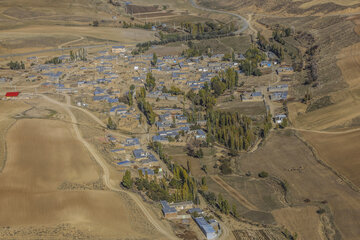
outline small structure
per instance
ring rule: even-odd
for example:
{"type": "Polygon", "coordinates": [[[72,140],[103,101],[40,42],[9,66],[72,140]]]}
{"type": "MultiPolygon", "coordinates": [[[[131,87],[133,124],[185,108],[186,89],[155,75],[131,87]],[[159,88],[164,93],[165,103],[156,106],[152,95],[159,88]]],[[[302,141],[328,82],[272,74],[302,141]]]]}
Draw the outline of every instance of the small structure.
{"type": "Polygon", "coordinates": [[[123,46],[113,46],[112,49],[112,53],[117,54],[121,53],[125,53],[126,52],[126,48],[123,46]]]}
{"type": "Polygon", "coordinates": [[[8,99],[17,98],[19,96],[20,92],[7,92],[5,95],[6,98],[8,99]]]}
{"type": "Polygon", "coordinates": [[[174,203],[170,204],[170,206],[175,208],[177,211],[186,210],[193,208],[193,202],[191,201],[184,201],[186,202],[182,202],[174,203]]]}
{"type": "Polygon", "coordinates": [[[217,235],[213,227],[202,217],[198,217],[193,219],[195,220],[195,221],[201,230],[203,232],[207,239],[214,239],[218,236],[217,235]]]}
{"type": "Polygon", "coordinates": [[[195,138],[198,139],[206,139],[206,133],[202,130],[201,129],[197,130],[197,132],[195,138]]]}
{"type": "Polygon", "coordinates": [[[272,86],[268,87],[268,92],[279,92],[288,91],[289,89],[288,85],[287,84],[284,84],[280,85],[272,86]]]}
{"type": "Polygon", "coordinates": [[[140,144],[140,142],[138,138],[130,138],[126,139],[126,140],[124,144],[124,146],[128,147],[133,146],[139,146],[140,144]]]}
{"type": "Polygon", "coordinates": [[[278,124],[282,124],[283,120],[287,117],[285,114],[279,114],[275,116],[274,119],[275,123],[278,124]]]}

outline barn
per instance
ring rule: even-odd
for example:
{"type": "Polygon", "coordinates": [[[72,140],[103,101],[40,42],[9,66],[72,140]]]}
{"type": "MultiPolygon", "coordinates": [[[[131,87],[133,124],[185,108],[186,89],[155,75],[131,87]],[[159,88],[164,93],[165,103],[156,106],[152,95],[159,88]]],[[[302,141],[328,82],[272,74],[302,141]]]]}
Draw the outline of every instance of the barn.
{"type": "Polygon", "coordinates": [[[5,95],[6,98],[15,98],[19,96],[20,92],[7,92],[5,95]]]}

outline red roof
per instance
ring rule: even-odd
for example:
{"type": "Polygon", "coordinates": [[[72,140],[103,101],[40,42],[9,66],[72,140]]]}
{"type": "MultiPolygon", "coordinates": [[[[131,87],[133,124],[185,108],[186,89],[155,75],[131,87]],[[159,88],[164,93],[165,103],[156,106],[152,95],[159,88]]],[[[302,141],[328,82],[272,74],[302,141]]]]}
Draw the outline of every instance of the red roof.
{"type": "Polygon", "coordinates": [[[21,93],[19,92],[7,92],[5,96],[8,97],[16,97],[21,93]]]}

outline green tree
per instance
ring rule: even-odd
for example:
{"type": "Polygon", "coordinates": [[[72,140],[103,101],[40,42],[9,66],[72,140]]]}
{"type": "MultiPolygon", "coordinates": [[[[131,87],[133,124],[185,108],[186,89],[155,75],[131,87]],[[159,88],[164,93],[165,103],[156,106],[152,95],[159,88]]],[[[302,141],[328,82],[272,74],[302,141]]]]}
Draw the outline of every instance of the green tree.
{"type": "Polygon", "coordinates": [[[154,66],[158,65],[157,64],[158,58],[155,52],[153,55],[153,60],[151,61],[151,65],[154,66]]]}
{"type": "Polygon", "coordinates": [[[130,189],[132,187],[133,183],[133,181],[131,177],[131,172],[128,170],[127,169],[124,175],[122,180],[122,184],[125,188],[130,189]]]}
{"type": "Polygon", "coordinates": [[[152,91],[155,87],[156,86],[155,79],[152,74],[151,72],[149,73],[147,73],[146,82],[146,87],[148,91],[152,91]]]}
{"type": "Polygon", "coordinates": [[[115,122],[113,121],[111,117],[108,118],[107,128],[111,130],[116,130],[117,126],[115,122]]]}

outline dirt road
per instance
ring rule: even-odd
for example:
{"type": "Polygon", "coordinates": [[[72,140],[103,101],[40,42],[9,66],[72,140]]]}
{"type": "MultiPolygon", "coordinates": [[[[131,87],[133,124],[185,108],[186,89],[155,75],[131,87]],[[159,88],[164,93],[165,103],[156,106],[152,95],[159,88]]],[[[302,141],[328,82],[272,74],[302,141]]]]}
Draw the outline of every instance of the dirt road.
{"type": "Polygon", "coordinates": [[[73,127],[77,138],[86,148],[103,170],[103,179],[104,183],[111,191],[118,192],[123,192],[129,195],[131,199],[135,202],[142,211],[146,217],[153,225],[157,230],[169,239],[177,239],[176,237],[164,229],[161,222],[149,212],[142,201],[138,196],[133,193],[128,192],[123,190],[118,186],[113,186],[110,180],[110,175],[109,170],[105,162],[102,158],[90,144],[83,138],[77,125],[77,120],[70,108],[68,104],[61,103],[44,95],[40,95],[48,101],[54,104],[59,105],[68,113],[73,123],[73,127]]]}

